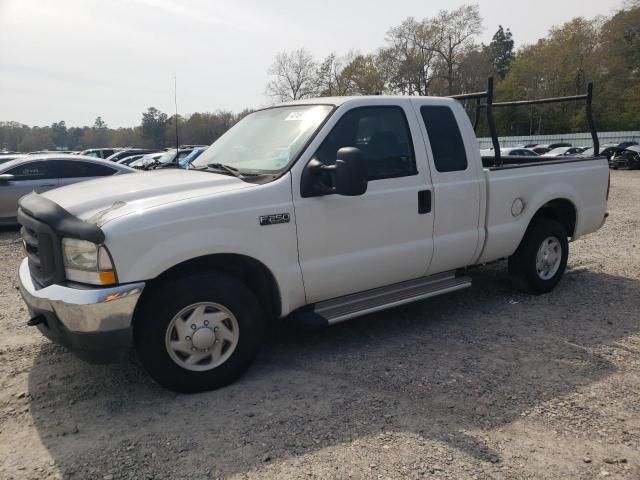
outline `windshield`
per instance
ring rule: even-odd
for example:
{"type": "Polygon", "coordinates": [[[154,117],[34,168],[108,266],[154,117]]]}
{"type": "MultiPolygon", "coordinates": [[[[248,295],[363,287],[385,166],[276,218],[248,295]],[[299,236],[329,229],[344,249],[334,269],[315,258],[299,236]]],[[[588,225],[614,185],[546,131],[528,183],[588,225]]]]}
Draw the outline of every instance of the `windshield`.
{"type": "Polygon", "coordinates": [[[210,164],[217,163],[228,165],[240,170],[244,169],[265,173],[276,173],[286,168],[291,161],[297,156],[316,130],[331,112],[332,107],[325,105],[296,105],[298,106],[277,107],[254,112],[243,119],[218,139],[191,164],[194,168],[205,167],[210,164]]]}

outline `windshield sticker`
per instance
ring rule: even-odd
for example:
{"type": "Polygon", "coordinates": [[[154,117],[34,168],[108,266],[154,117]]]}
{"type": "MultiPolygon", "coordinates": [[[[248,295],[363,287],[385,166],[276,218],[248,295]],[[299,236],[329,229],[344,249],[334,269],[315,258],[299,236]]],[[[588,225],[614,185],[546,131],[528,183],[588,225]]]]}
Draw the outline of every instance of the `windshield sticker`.
{"type": "Polygon", "coordinates": [[[305,115],[306,111],[292,111],[285,119],[285,121],[301,121],[305,115]]]}

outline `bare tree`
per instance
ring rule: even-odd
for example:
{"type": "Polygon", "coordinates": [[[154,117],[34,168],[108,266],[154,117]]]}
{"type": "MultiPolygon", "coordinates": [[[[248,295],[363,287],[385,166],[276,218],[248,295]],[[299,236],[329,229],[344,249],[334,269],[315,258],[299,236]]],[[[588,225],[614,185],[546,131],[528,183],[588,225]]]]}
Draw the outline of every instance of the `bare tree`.
{"type": "Polygon", "coordinates": [[[316,77],[317,92],[319,96],[343,96],[352,93],[353,87],[349,77],[345,73],[345,68],[351,64],[356,56],[352,51],[342,57],[338,57],[334,52],[327,56],[318,66],[316,77]]]}
{"type": "Polygon", "coordinates": [[[474,39],[482,30],[482,21],[478,5],[464,5],[454,11],[441,11],[436,18],[431,21],[431,26],[435,29],[436,41],[433,48],[438,55],[442,71],[441,75],[447,84],[448,95],[455,93],[455,87],[456,69],[465,53],[474,47],[474,39]]]}
{"type": "Polygon", "coordinates": [[[388,46],[380,50],[378,56],[390,90],[409,95],[428,95],[431,83],[435,75],[435,66],[437,57],[436,46],[436,31],[429,20],[418,21],[410,16],[398,26],[390,29],[387,34],[387,42],[388,46]]]}
{"type": "Polygon", "coordinates": [[[317,83],[316,79],[317,65],[311,54],[304,49],[301,49],[290,52],[282,52],[277,55],[273,63],[267,72],[274,77],[267,85],[267,94],[281,101],[296,100],[311,97],[317,95],[317,83]]]}

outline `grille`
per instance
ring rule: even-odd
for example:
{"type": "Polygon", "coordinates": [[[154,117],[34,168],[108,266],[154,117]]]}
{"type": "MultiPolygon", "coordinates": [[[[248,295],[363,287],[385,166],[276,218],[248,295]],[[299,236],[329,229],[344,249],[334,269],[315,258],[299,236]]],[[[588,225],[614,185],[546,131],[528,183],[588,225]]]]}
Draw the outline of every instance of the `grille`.
{"type": "Polygon", "coordinates": [[[29,268],[34,286],[39,289],[51,285],[64,279],[64,272],[61,255],[59,238],[48,225],[30,216],[19,210],[18,219],[22,226],[21,233],[24,243],[25,253],[28,259],[29,268]]]}

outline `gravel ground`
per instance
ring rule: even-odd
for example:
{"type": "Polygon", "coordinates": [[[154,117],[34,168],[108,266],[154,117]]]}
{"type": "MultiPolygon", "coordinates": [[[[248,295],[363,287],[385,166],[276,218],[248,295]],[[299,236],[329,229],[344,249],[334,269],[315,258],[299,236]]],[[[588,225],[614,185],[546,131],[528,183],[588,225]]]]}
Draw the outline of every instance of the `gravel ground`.
{"type": "Polygon", "coordinates": [[[0,232],[0,473],[1,479],[58,478],[82,479],[273,478],[623,478],[640,479],[640,172],[612,172],[611,216],[602,230],[572,244],[569,269],[559,287],[549,295],[536,297],[513,292],[506,278],[504,262],[472,270],[473,288],[369,316],[318,332],[295,331],[274,335],[249,373],[233,386],[206,394],[180,395],[165,391],[148,379],[135,360],[120,365],[88,366],[25,325],[28,315],[16,289],[15,274],[22,254],[16,231],[0,232]]]}

